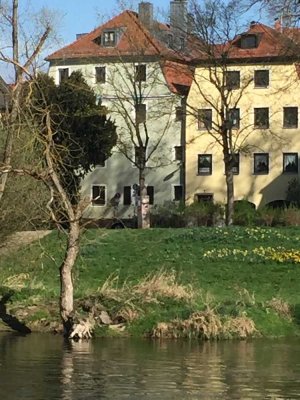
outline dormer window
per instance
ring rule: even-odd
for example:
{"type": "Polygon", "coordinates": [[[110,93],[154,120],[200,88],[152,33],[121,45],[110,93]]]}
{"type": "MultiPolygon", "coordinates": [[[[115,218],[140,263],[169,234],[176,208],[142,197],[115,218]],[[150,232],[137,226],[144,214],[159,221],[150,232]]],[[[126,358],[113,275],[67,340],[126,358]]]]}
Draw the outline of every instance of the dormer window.
{"type": "Polygon", "coordinates": [[[179,48],[181,51],[184,50],[185,46],[185,39],[184,37],[180,37],[179,40],[179,48]]]}
{"type": "Polygon", "coordinates": [[[257,37],[256,35],[251,34],[249,35],[243,35],[241,38],[240,43],[240,47],[243,49],[250,49],[255,48],[258,46],[258,42],[257,37]]]}
{"type": "Polygon", "coordinates": [[[114,47],[116,43],[116,32],[114,31],[104,31],[103,34],[103,46],[108,47],[114,47]]]}

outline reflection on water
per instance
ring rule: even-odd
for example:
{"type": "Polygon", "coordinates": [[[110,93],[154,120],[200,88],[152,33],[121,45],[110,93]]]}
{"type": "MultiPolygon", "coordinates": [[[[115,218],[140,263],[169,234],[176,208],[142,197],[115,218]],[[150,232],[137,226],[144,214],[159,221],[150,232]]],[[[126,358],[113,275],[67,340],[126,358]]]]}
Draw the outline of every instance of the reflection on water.
{"type": "Polygon", "coordinates": [[[300,340],[285,341],[259,340],[248,342],[221,342],[205,343],[181,341],[154,341],[126,339],[98,339],[90,342],[72,343],[65,343],[61,337],[44,335],[33,335],[22,337],[11,334],[0,334],[0,400],[31,400],[56,399],[71,400],[94,399],[146,399],[229,399],[300,399],[300,340]]]}

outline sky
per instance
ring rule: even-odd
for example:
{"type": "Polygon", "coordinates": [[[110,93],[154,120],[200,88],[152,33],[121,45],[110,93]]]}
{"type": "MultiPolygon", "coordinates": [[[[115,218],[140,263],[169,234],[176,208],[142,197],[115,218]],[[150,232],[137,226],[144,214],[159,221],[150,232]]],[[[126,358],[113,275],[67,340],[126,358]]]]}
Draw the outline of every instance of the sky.
{"type": "MultiPolygon", "coordinates": [[[[59,34],[65,44],[72,42],[76,38],[76,34],[89,32],[118,13],[122,10],[119,3],[124,3],[128,5],[127,9],[136,9],[139,2],[138,0],[119,1],[115,0],[31,0],[31,4],[33,5],[37,4],[39,9],[44,6],[48,8],[54,9],[57,13],[59,21],[59,34]]],[[[169,7],[170,0],[150,0],[154,6],[154,10],[159,20],[164,20],[164,15],[166,15],[169,7]]]]}

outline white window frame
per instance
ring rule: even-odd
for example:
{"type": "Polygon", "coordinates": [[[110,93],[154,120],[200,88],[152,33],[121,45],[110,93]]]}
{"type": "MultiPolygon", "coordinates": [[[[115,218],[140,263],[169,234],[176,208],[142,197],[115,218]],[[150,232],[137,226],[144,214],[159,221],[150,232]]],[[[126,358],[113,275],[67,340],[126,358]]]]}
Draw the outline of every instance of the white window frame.
{"type": "Polygon", "coordinates": [[[107,206],[107,185],[105,184],[98,184],[92,183],[94,184],[91,184],[90,194],[91,202],[92,207],[103,207],[107,206]],[[94,204],[93,201],[93,187],[95,186],[101,186],[105,188],[105,203],[103,204],[94,204]]]}

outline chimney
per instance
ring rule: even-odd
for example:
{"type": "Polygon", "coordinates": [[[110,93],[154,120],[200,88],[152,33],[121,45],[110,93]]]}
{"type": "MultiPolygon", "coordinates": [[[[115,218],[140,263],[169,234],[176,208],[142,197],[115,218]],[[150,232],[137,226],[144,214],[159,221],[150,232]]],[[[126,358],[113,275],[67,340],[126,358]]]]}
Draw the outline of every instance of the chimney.
{"type": "Polygon", "coordinates": [[[144,26],[148,29],[151,29],[153,25],[153,4],[149,2],[142,2],[140,3],[139,4],[139,10],[138,8],[139,19],[144,26]]]}
{"type": "Polygon", "coordinates": [[[172,29],[181,32],[182,36],[186,35],[187,29],[187,0],[174,0],[170,2],[170,24],[172,29]]]}
{"type": "Polygon", "coordinates": [[[282,23],[281,18],[276,18],[275,20],[274,29],[277,31],[282,32],[282,23]]]}

